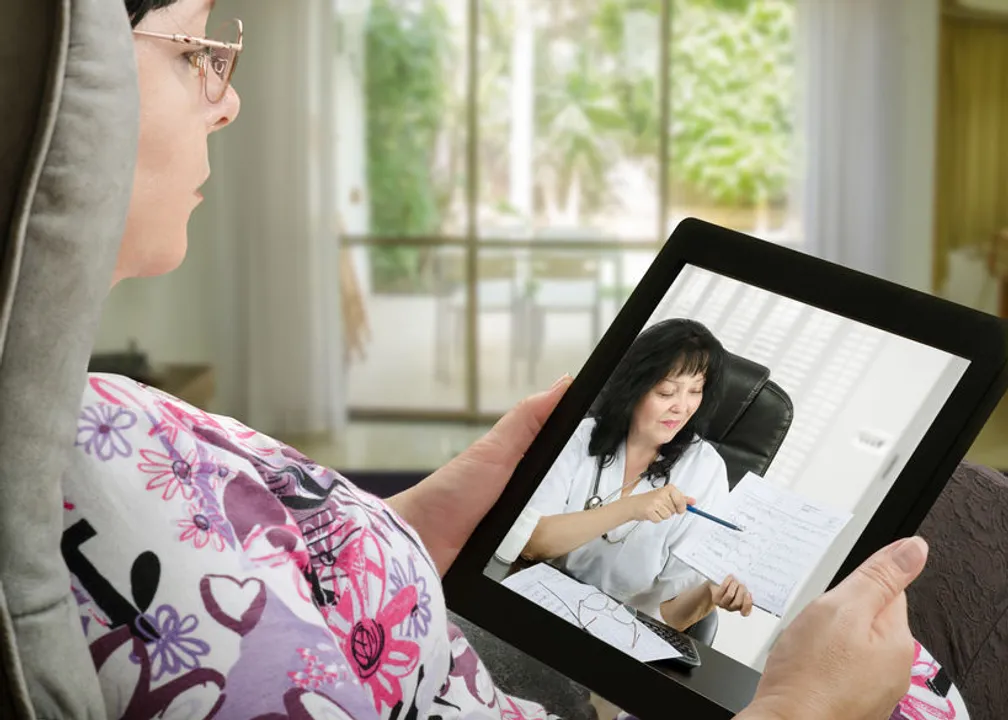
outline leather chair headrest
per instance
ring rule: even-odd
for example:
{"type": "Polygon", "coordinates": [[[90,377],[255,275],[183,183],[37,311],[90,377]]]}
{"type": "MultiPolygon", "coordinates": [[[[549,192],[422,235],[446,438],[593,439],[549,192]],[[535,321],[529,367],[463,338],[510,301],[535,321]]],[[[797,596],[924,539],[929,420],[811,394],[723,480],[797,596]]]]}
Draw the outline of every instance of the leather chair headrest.
{"type": "Polygon", "coordinates": [[[770,378],[770,372],[768,368],[753,361],[727,352],[723,378],[723,384],[717,410],[708,431],[708,438],[714,441],[719,441],[727,435],[741,416],[754,400],[770,378]]]}

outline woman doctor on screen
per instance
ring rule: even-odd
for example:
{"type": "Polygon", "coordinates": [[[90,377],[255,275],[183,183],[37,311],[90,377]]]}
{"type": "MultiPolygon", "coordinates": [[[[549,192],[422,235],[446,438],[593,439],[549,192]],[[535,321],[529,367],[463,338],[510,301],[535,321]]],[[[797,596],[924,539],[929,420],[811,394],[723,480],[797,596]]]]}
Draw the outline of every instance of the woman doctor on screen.
{"type": "Polygon", "coordinates": [[[728,496],[728,482],[724,460],[703,437],[715,408],[725,357],[723,346],[702,324],[686,319],[669,319],[649,327],[639,335],[529,502],[529,508],[541,516],[521,554],[528,560],[551,560],[572,576],[682,631],[719,607],[749,615],[753,603],[747,589],[730,576],[718,587],[671,555],[671,550],[700,519],[686,513],[686,503],[709,509],[728,496]]]}

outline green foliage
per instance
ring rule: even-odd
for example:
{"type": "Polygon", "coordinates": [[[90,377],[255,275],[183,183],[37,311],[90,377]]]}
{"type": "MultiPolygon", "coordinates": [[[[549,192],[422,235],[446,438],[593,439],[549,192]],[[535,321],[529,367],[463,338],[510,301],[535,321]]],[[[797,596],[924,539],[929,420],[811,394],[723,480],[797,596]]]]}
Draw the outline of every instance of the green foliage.
{"type": "Polygon", "coordinates": [[[725,8],[726,0],[720,0],[715,8],[711,0],[678,0],[673,24],[671,172],[673,183],[684,184],[688,191],[720,203],[748,205],[762,201],[775,201],[786,193],[793,160],[794,57],[793,52],[794,9],[792,0],[735,0],[725,8]]]}
{"type": "MultiPolygon", "coordinates": [[[[746,207],[784,197],[792,167],[794,84],[794,0],[672,0],[670,187],[676,198],[694,202],[746,207]]],[[[550,13],[549,30],[536,33],[535,163],[537,180],[552,176],[558,203],[569,193],[578,198],[583,212],[598,209],[606,198],[606,172],[620,159],[633,159],[653,173],[657,168],[660,87],[653,63],[657,60],[661,0],[540,0],[535,6],[550,13]],[[634,13],[639,24],[628,25],[634,13]],[[641,57],[649,46],[652,57],[641,57]]],[[[400,237],[439,232],[450,196],[461,181],[459,168],[450,162],[445,179],[433,176],[433,155],[442,128],[464,126],[465,105],[450,84],[464,56],[456,46],[441,0],[373,0],[366,33],[367,160],[372,233],[400,237]]],[[[504,202],[508,165],[509,71],[515,5],[492,0],[481,3],[477,99],[480,116],[480,192],[483,202],[504,202]]],[[[375,280],[417,279],[423,258],[415,248],[374,249],[375,280]]]]}
{"type": "MultiPolygon", "coordinates": [[[[693,201],[747,206],[777,199],[786,192],[792,161],[794,82],[794,0],[672,0],[670,186],[693,201]]],[[[558,169],[565,188],[577,173],[586,207],[595,207],[604,195],[604,170],[618,157],[653,161],[658,151],[659,91],[655,70],[641,71],[633,62],[635,37],[628,37],[627,17],[634,12],[651,19],[646,28],[657,50],[661,9],[660,0],[609,0],[569,5],[557,0],[559,7],[584,8],[581,19],[559,10],[563,22],[556,32],[541,33],[537,57],[536,135],[542,140],[536,162],[558,169]],[[576,40],[576,52],[563,63],[554,62],[549,49],[565,38],[576,40]]]]}
{"type": "MultiPolygon", "coordinates": [[[[372,233],[386,236],[406,236],[436,233],[440,226],[441,210],[438,189],[431,175],[432,155],[446,107],[445,69],[452,60],[449,54],[451,43],[449,23],[439,2],[432,0],[405,3],[392,0],[372,0],[365,40],[365,76],[367,135],[367,175],[372,233]]],[[[379,247],[373,249],[373,270],[376,282],[414,276],[419,272],[421,257],[416,247],[379,247]]]]}

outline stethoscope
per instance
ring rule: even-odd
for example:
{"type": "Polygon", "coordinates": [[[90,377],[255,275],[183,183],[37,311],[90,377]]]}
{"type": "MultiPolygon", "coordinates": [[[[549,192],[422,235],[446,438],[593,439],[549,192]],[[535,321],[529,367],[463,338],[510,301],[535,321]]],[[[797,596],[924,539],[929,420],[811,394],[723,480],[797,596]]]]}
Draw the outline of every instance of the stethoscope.
{"type": "MultiPolygon", "coordinates": [[[[595,509],[610,501],[623,491],[630,484],[625,482],[618,488],[604,498],[600,496],[599,492],[602,469],[602,460],[600,456],[596,461],[596,469],[591,494],[585,502],[584,509],[589,510],[595,509]]],[[[639,522],[635,522],[634,526],[624,537],[614,541],[610,540],[608,532],[602,534],[602,538],[612,543],[621,542],[627,538],[638,526],[639,522]]],[[[654,478],[650,482],[653,488],[658,487],[654,478]]],[[[666,475],[666,484],[669,479],[666,475]]]]}

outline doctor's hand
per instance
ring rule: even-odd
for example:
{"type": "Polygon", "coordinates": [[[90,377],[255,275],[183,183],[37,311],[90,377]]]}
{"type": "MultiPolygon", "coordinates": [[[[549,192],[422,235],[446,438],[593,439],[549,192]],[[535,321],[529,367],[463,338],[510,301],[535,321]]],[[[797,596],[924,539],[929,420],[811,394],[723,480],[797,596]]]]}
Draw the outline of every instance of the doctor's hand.
{"type": "Polygon", "coordinates": [[[692,504],[696,502],[694,498],[685,496],[681,491],[671,484],[643,493],[626,496],[622,501],[628,505],[632,520],[647,521],[658,523],[670,518],[674,515],[686,513],[687,504],[692,504]]]}
{"type": "Polygon", "coordinates": [[[482,437],[445,465],[417,484],[389,499],[388,504],[417,532],[438,568],[441,575],[445,574],[479,522],[498,499],[518,463],[570,384],[571,378],[565,375],[547,391],[527,398],[509,411],[482,437]]]}
{"type": "Polygon", "coordinates": [[[927,544],[918,537],[895,542],[877,552],[837,586],[808,605],[778,639],[769,656],[755,696],[750,706],[737,716],[738,720],[781,720],[787,718],[820,718],[824,720],[886,720],[908,690],[915,645],[908,626],[905,589],[921,572],[927,559],[927,544]]]}
{"type": "Polygon", "coordinates": [[[709,583],[713,603],[716,607],[733,612],[739,612],[744,617],[748,617],[752,610],[752,597],[746,586],[729,574],[720,585],[709,583]]]}

